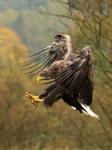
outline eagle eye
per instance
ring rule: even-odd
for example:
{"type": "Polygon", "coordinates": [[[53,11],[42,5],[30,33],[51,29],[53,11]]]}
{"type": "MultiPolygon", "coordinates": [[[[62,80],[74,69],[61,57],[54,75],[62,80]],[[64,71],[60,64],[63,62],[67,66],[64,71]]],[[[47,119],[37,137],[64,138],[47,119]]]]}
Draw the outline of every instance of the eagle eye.
{"type": "Polygon", "coordinates": [[[62,39],[64,37],[60,34],[58,34],[54,37],[57,39],[62,39]]]}

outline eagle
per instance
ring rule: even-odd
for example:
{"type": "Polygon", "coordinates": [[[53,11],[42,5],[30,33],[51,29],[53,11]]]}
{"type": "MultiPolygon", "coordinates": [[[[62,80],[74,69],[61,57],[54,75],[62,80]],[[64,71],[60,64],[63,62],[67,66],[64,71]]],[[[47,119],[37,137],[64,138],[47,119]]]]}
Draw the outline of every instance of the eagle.
{"type": "Polygon", "coordinates": [[[78,53],[73,47],[71,36],[67,34],[57,34],[55,37],[55,41],[49,46],[43,50],[29,56],[30,60],[23,65],[27,68],[24,69],[29,71],[25,73],[27,73],[31,75],[31,76],[38,75],[37,80],[45,80],[49,81],[50,79],[49,85],[45,90],[43,93],[38,96],[34,95],[30,93],[26,92],[26,96],[30,98],[33,104],[36,105],[40,102],[43,102],[46,106],[50,107],[51,106],[56,102],[61,99],[70,106],[74,109],[79,111],[80,113],[84,113],[91,116],[96,118],[99,119],[99,116],[94,113],[90,108],[90,106],[92,102],[93,93],[94,81],[93,82],[94,76],[94,69],[93,52],[92,48],[89,46],[87,46],[81,49],[78,53]],[[39,62],[40,63],[42,64],[38,67],[37,68],[39,62]]]}

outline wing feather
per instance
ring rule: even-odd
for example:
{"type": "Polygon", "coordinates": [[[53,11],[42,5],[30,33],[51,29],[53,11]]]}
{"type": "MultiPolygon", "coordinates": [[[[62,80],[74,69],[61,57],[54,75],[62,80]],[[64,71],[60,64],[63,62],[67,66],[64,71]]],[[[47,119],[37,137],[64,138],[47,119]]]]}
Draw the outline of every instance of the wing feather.
{"type": "Polygon", "coordinates": [[[49,46],[38,52],[36,52],[32,54],[31,54],[27,57],[25,62],[23,64],[22,62],[23,70],[25,70],[26,75],[27,74],[31,74],[29,75],[33,76],[37,75],[40,71],[46,67],[49,67],[54,61],[58,60],[63,59],[64,55],[64,51],[62,51],[62,48],[61,50],[63,44],[65,43],[61,41],[61,43],[59,40],[58,42],[54,42],[49,46]]]}
{"type": "Polygon", "coordinates": [[[75,99],[76,96],[74,95],[78,95],[78,98],[82,100],[80,101],[84,104],[90,105],[92,101],[93,84],[93,78],[91,78],[91,75],[93,75],[89,72],[93,71],[92,69],[92,65],[89,66],[88,63],[88,59],[84,61],[80,59],[80,60],[75,61],[74,63],[69,66],[64,70],[60,73],[59,74],[56,79],[56,82],[65,89],[67,89],[67,93],[71,94],[70,95],[70,96],[74,96],[75,99]]]}

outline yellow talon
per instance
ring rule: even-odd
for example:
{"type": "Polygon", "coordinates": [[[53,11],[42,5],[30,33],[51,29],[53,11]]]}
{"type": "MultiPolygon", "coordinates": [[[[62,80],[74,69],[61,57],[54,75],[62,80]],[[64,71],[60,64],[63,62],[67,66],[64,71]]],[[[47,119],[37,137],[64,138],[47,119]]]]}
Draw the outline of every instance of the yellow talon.
{"type": "Polygon", "coordinates": [[[39,75],[38,77],[37,75],[36,81],[37,79],[37,83],[41,83],[42,80],[44,80],[44,77],[39,75]]]}
{"type": "Polygon", "coordinates": [[[26,92],[25,95],[27,97],[31,99],[31,103],[36,106],[38,106],[36,105],[40,102],[43,102],[43,99],[40,99],[39,96],[32,95],[30,92],[26,92]]]}

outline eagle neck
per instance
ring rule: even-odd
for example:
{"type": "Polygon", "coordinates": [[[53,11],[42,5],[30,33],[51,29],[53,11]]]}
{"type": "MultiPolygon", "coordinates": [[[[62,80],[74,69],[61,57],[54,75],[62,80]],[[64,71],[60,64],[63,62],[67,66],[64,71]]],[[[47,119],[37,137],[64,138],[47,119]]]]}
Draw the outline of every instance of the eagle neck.
{"type": "Polygon", "coordinates": [[[73,52],[73,46],[71,38],[69,35],[66,35],[66,42],[68,53],[69,53],[73,52]]]}

